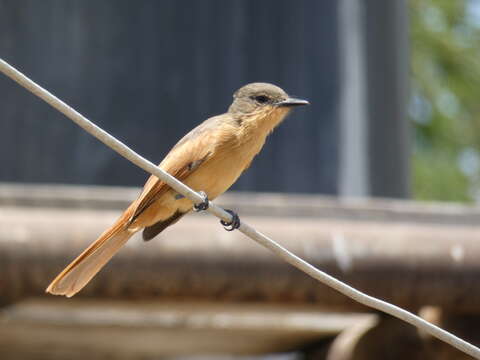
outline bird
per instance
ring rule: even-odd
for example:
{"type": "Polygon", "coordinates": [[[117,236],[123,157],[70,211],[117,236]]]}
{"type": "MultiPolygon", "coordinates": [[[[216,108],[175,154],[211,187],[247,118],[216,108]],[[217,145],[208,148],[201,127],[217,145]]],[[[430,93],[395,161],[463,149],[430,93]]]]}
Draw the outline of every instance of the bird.
{"type": "MultiPolygon", "coordinates": [[[[139,197],[133,201],[111,227],[106,230],[56,277],[46,289],[47,293],[72,297],[84,287],[135,233],[143,229],[143,239],[148,242],[168,227],[174,224],[193,209],[199,211],[207,209],[209,199],[214,199],[226,191],[250,165],[253,159],[261,150],[268,136],[284,119],[295,106],[309,105],[308,101],[291,97],[279,87],[272,84],[259,82],[247,84],[233,94],[233,101],[226,113],[208,119],[196,127],[179,140],[158,166],[194,190],[200,192],[205,200],[197,205],[171,188],[164,182],[153,175],[148,178],[139,197]]],[[[240,219],[235,212],[228,210],[232,215],[231,223],[221,222],[227,230],[234,230],[240,226],[240,219]]]]}

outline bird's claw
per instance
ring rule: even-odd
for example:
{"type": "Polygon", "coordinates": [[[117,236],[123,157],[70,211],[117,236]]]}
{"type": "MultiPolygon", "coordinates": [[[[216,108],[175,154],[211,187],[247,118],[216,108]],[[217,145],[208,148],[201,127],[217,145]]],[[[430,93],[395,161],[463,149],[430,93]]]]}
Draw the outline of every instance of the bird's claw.
{"type": "Polygon", "coordinates": [[[232,220],[229,222],[222,220],[219,222],[223,225],[225,230],[228,231],[232,231],[239,228],[241,223],[240,224],[240,219],[238,215],[238,214],[231,210],[227,209],[225,209],[225,211],[232,215],[232,220]]]}
{"type": "Polygon", "coordinates": [[[194,204],[193,209],[194,211],[198,212],[206,210],[209,208],[209,201],[208,197],[206,193],[202,191],[199,191],[199,194],[203,197],[203,201],[197,204],[194,204]]]}

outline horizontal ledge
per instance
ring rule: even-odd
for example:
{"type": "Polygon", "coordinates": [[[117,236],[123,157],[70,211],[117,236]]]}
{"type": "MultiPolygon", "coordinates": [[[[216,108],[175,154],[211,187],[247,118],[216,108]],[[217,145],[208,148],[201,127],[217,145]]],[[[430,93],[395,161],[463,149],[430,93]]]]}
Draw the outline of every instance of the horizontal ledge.
{"type": "Polygon", "coordinates": [[[361,321],[376,317],[368,314],[341,314],[323,313],[313,306],[266,306],[262,304],[247,305],[192,302],[176,303],[167,303],[103,301],[89,301],[73,299],[35,299],[7,307],[0,315],[0,347],[5,351],[16,352],[17,356],[27,349],[44,354],[83,347],[95,353],[121,354],[122,358],[126,356],[166,356],[205,353],[249,354],[289,351],[337,334],[361,321]],[[51,343],[57,344],[52,348],[51,343]]]}
{"type": "MultiPolygon", "coordinates": [[[[480,217],[480,207],[448,203],[429,203],[395,199],[363,198],[341,198],[311,194],[292,194],[237,192],[228,192],[215,201],[227,208],[233,208],[245,215],[310,217],[340,219],[345,219],[357,221],[377,221],[426,223],[460,225],[477,225],[480,217]]],[[[36,207],[102,209],[120,210],[125,208],[140,194],[140,188],[126,187],[92,186],[59,185],[55,184],[34,184],[0,183],[0,206],[19,206],[36,207]]]]}

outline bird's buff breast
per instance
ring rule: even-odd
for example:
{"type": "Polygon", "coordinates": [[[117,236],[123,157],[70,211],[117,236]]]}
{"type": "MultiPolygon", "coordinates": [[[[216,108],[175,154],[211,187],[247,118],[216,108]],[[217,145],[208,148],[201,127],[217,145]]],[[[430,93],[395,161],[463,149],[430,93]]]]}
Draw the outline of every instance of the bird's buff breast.
{"type": "Polygon", "coordinates": [[[247,142],[239,146],[224,149],[217,151],[201,166],[189,177],[184,181],[188,186],[197,191],[204,191],[210,199],[214,199],[229,189],[238,178],[249,165],[255,156],[261,149],[264,143],[265,139],[258,139],[257,143],[247,142]]]}
{"type": "MultiPolygon", "coordinates": [[[[208,195],[209,199],[214,199],[229,189],[247,167],[248,168],[253,159],[261,150],[268,135],[279,122],[284,118],[288,111],[282,109],[273,112],[269,110],[268,114],[259,114],[264,120],[260,122],[251,122],[244,125],[241,130],[237,130],[235,139],[225,137],[225,141],[220,145],[216,147],[212,156],[184,181],[188,186],[197,191],[203,191],[208,195]]],[[[185,208],[192,206],[192,203],[185,198],[185,208]]]]}
{"type": "MultiPolygon", "coordinates": [[[[211,201],[229,189],[251,162],[253,158],[260,150],[264,142],[264,138],[263,141],[258,141],[239,147],[234,147],[230,149],[217,149],[209,159],[184,180],[184,183],[195,191],[204,191],[211,201]]],[[[149,226],[159,221],[166,219],[171,216],[177,211],[183,212],[187,212],[191,210],[193,205],[192,201],[178,194],[175,190],[171,189],[167,194],[148,207],[137,225],[141,227],[149,226]]]]}
{"type": "MultiPolygon", "coordinates": [[[[182,181],[195,191],[204,191],[211,201],[228,190],[250,164],[255,156],[259,153],[263,146],[267,136],[276,125],[281,121],[288,111],[282,110],[262,115],[264,120],[260,122],[245,122],[241,129],[232,130],[231,126],[226,125],[217,131],[216,144],[211,147],[212,152],[211,156],[186,178],[182,181]]],[[[165,219],[176,211],[185,212],[191,210],[193,203],[188,199],[181,196],[173,190],[170,190],[169,195],[164,197],[150,208],[156,219],[165,219]]]]}

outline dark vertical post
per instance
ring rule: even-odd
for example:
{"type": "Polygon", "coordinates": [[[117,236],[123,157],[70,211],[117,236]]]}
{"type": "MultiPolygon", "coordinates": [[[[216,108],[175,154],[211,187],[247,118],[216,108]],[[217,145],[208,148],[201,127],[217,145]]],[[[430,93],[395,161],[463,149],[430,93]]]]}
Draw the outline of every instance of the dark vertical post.
{"type": "Polygon", "coordinates": [[[369,146],[371,195],[385,197],[409,197],[409,127],[406,110],[407,106],[409,67],[407,4],[405,0],[386,1],[382,0],[365,0],[366,12],[366,42],[368,89],[369,146]]]}
{"type": "Polygon", "coordinates": [[[340,44],[342,73],[341,78],[341,124],[340,167],[340,195],[357,196],[408,197],[409,191],[409,131],[406,113],[408,89],[408,71],[407,4],[405,0],[384,1],[380,0],[343,0],[339,2],[340,26],[340,44]]]}

